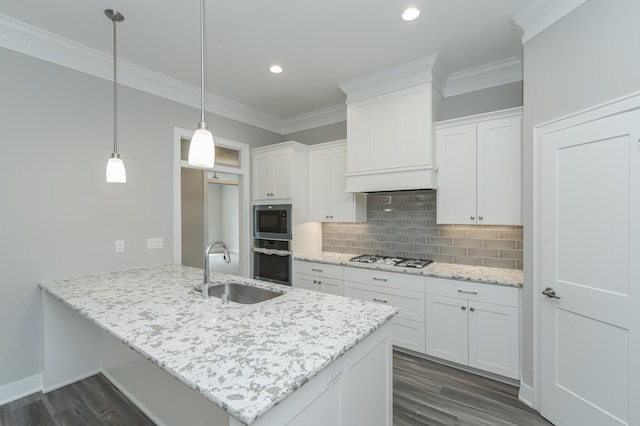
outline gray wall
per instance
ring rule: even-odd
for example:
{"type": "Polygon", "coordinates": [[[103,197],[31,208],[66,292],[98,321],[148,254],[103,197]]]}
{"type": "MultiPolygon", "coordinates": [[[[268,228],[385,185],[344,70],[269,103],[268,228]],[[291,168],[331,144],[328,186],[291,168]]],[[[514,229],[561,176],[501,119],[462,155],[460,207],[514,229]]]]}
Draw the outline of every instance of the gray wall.
{"type": "Polygon", "coordinates": [[[533,382],[533,337],[532,302],[533,298],[532,279],[532,128],[536,125],[636,91],[640,91],[640,56],[638,52],[638,37],[637,21],[640,14],[640,3],[636,0],[589,0],[562,20],[525,44],[524,53],[523,200],[524,242],[524,266],[525,280],[522,311],[523,317],[523,381],[530,386],[533,382]]]}
{"type": "Polygon", "coordinates": [[[461,117],[511,108],[523,106],[523,82],[515,82],[508,84],[494,87],[444,98],[443,103],[443,120],[451,119],[461,117]]]}
{"type": "MultiPolygon", "coordinates": [[[[172,183],[173,127],[194,128],[199,120],[199,110],[128,88],[119,91],[119,147],[126,166],[128,183],[121,185],[105,183],[105,165],[112,148],[112,83],[11,51],[0,49],[0,132],[3,164],[0,168],[0,180],[4,186],[0,210],[1,234],[0,262],[0,386],[40,373],[42,332],[41,299],[36,283],[40,281],[147,265],[173,262],[173,208],[172,183]],[[164,250],[146,250],[146,237],[161,237],[165,239],[164,250]],[[125,240],[125,254],[114,254],[114,240],[125,240]]],[[[279,142],[282,136],[209,114],[207,120],[215,135],[257,146],[279,142]]]]}

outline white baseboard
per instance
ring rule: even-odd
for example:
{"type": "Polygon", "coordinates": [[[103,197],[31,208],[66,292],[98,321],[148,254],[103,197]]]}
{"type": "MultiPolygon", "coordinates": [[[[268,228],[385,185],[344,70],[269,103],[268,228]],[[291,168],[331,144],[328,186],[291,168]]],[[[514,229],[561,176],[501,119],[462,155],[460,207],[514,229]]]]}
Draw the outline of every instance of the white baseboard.
{"type": "Polygon", "coordinates": [[[533,400],[534,393],[532,387],[528,385],[523,382],[520,382],[519,393],[518,397],[521,402],[532,408],[537,409],[534,407],[533,400]]]}
{"type": "Polygon", "coordinates": [[[41,391],[43,386],[43,377],[41,373],[1,386],[0,387],[0,406],[34,393],[41,391]]]}

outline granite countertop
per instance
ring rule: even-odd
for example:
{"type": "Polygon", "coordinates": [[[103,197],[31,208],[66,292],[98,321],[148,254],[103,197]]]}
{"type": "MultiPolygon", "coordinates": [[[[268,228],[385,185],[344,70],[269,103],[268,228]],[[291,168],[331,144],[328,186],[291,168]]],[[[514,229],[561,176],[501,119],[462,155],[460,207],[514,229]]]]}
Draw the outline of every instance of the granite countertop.
{"type": "Polygon", "coordinates": [[[467,265],[440,263],[435,262],[421,269],[352,262],[348,261],[355,255],[342,253],[323,252],[293,256],[295,260],[307,261],[367,269],[383,270],[386,271],[428,276],[509,286],[522,287],[523,281],[523,271],[519,270],[467,265]]]}
{"type": "Polygon", "coordinates": [[[231,302],[224,306],[218,298],[205,299],[192,288],[202,282],[203,270],[179,265],[164,265],[41,283],[41,288],[102,328],[119,340],[244,423],[250,424],[395,315],[398,310],[393,307],[228,275],[211,273],[212,284],[229,280],[282,291],[283,295],[258,304],[244,305],[231,302]]]}

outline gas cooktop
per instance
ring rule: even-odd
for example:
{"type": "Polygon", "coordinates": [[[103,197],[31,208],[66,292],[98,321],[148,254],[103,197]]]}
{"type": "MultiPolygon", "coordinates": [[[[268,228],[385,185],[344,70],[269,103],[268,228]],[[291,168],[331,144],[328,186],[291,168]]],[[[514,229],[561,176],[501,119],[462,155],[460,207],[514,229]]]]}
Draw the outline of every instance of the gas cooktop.
{"type": "Polygon", "coordinates": [[[350,259],[351,262],[372,264],[401,267],[418,268],[423,268],[433,262],[432,260],[416,259],[375,255],[361,255],[350,259]]]}

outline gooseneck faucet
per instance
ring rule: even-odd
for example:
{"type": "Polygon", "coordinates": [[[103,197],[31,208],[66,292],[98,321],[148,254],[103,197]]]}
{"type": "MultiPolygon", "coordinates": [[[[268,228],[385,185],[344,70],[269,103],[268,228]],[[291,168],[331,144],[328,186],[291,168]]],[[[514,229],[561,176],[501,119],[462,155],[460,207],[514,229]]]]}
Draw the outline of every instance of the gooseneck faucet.
{"type": "Polygon", "coordinates": [[[210,277],[209,266],[209,257],[211,250],[217,245],[219,245],[225,250],[224,257],[226,263],[230,263],[231,261],[229,250],[225,242],[221,240],[216,240],[209,244],[205,250],[204,257],[204,277],[202,293],[204,298],[209,298],[210,277]]]}

